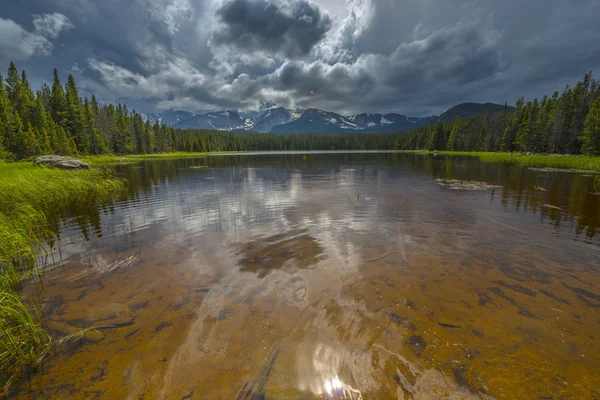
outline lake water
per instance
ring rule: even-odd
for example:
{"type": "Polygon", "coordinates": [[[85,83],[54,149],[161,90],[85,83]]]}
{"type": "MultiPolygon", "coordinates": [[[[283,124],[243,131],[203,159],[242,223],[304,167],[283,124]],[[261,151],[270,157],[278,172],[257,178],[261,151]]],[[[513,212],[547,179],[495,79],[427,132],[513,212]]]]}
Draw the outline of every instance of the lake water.
{"type": "Polygon", "coordinates": [[[56,338],[81,328],[98,327],[81,340],[68,344],[46,359],[42,373],[33,374],[14,397],[54,399],[435,399],[439,398],[558,399],[600,399],[600,198],[585,192],[594,192],[593,175],[582,173],[546,172],[513,165],[484,163],[474,158],[385,153],[337,153],[222,154],[198,158],[141,162],[113,167],[131,183],[127,197],[113,204],[63,217],[61,224],[62,264],[45,274],[40,284],[30,284],[25,291],[41,302],[47,327],[56,338]],[[449,180],[487,182],[480,190],[465,190],[449,180]]]}

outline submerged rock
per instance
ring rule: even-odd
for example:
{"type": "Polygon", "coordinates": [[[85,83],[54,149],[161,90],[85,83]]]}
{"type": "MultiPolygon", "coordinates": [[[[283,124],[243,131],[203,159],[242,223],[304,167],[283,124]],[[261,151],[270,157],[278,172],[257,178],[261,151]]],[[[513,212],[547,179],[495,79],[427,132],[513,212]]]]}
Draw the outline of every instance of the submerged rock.
{"type": "Polygon", "coordinates": [[[79,160],[69,157],[53,155],[47,156],[41,156],[35,159],[34,165],[43,165],[63,169],[90,169],[89,164],[79,160]]]}

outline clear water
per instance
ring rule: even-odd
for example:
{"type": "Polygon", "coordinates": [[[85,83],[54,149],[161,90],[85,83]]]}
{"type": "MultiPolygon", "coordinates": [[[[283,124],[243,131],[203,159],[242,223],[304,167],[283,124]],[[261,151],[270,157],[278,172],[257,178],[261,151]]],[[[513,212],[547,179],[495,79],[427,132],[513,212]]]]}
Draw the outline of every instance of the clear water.
{"type": "Polygon", "coordinates": [[[593,196],[593,176],[579,173],[544,172],[513,165],[483,163],[473,158],[383,153],[343,153],[337,152],[226,155],[135,163],[114,167],[130,184],[128,197],[114,203],[61,219],[62,263],[45,275],[41,284],[31,284],[26,292],[42,301],[47,328],[57,337],[81,328],[98,327],[82,340],[60,348],[46,360],[43,370],[31,376],[13,397],[56,399],[306,399],[329,398],[372,399],[501,398],[600,399],[600,197],[593,196]],[[467,190],[437,179],[484,182],[489,186],[467,190]]]}

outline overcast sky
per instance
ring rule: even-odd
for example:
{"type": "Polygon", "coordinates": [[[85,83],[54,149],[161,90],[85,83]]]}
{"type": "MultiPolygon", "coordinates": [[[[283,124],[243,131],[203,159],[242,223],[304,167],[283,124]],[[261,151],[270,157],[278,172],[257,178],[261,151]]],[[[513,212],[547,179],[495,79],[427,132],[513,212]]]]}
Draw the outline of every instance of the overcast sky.
{"type": "Polygon", "coordinates": [[[0,58],[3,74],[11,60],[26,69],[34,87],[52,78],[52,69],[57,67],[64,80],[69,72],[75,74],[81,91],[94,94],[103,102],[124,102],[142,112],[170,109],[201,111],[228,109],[246,112],[276,105],[292,108],[312,107],[348,114],[359,112],[395,112],[417,116],[438,114],[451,106],[466,101],[514,103],[518,96],[532,97],[549,94],[581,79],[588,70],[600,75],[600,0],[313,0],[22,0],[5,2],[0,8],[0,58]]]}

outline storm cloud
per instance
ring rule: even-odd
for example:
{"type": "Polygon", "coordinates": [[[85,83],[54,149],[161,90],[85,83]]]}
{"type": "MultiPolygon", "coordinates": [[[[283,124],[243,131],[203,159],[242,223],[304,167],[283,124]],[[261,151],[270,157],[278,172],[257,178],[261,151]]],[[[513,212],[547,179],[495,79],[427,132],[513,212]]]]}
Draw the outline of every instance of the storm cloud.
{"type": "Polygon", "coordinates": [[[262,50],[270,52],[281,52],[288,57],[298,56],[307,54],[315,44],[321,41],[331,26],[331,22],[327,13],[323,13],[317,6],[304,0],[295,1],[251,0],[231,0],[223,4],[216,13],[221,24],[213,33],[212,40],[215,45],[232,44],[241,51],[262,50]]]}
{"type": "Polygon", "coordinates": [[[28,71],[33,84],[49,81],[54,66],[64,75],[75,71],[80,89],[85,93],[96,93],[100,101],[125,102],[143,112],[167,109],[202,111],[225,109],[248,111],[262,109],[266,104],[296,108],[315,107],[347,114],[358,112],[396,112],[417,116],[437,114],[457,103],[468,101],[513,102],[522,95],[528,98],[549,94],[577,81],[588,71],[600,72],[600,28],[596,18],[600,13],[600,0],[533,0],[525,3],[515,0],[500,2],[490,0],[441,2],[437,0],[160,0],[106,0],[102,2],[87,0],[27,0],[0,8],[0,62],[13,60],[28,71]]]}

